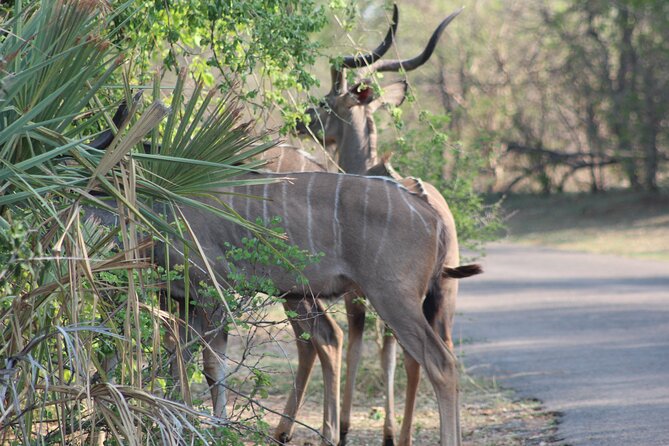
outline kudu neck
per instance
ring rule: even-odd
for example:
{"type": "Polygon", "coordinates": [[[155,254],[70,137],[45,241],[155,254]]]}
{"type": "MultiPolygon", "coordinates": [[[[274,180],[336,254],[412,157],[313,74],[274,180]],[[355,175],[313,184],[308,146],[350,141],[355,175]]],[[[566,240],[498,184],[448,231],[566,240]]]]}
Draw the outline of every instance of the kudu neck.
{"type": "Polygon", "coordinates": [[[376,128],[372,116],[367,116],[364,110],[359,110],[364,113],[360,116],[353,115],[350,123],[344,125],[344,129],[342,137],[338,143],[338,147],[339,157],[338,161],[340,166],[344,172],[354,174],[363,174],[371,167],[378,163],[377,148],[377,137],[376,128]]]}

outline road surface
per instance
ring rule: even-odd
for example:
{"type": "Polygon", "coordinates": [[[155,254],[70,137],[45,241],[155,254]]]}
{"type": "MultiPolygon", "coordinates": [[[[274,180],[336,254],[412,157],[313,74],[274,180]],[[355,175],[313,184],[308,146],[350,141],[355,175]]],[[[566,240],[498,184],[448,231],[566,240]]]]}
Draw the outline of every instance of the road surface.
{"type": "Polygon", "coordinates": [[[521,396],[539,398],[547,409],[561,414],[558,435],[567,445],[610,446],[669,446],[669,263],[646,261],[503,244],[489,246],[487,257],[482,260],[486,274],[461,281],[454,337],[461,340],[460,356],[465,365],[474,374],[493,376],[504,386],[517,390],[521,396]]]}

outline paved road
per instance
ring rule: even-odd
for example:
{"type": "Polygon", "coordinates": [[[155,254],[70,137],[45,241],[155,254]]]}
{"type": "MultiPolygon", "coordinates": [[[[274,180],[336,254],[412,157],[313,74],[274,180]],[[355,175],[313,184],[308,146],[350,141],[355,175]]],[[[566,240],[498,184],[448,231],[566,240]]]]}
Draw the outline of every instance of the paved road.
{"type": "Polygon", "coordinates": [[[490,246],[483,264],[487,274],[462,281],[454,336],[463,338],[464,363],[476,373],[494,377],[504,385],[518,390],[522,396],[540,398],[548,410],[563,413],[557,434],[569,445],[644,446],[669,445],[669,263],[654,262],[501,244],[490,246]]]}

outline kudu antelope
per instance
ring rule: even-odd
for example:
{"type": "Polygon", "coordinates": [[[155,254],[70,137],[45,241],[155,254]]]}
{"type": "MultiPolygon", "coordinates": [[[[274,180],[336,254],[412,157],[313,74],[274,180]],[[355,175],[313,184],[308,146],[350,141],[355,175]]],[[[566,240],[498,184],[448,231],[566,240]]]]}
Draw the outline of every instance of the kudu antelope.
{"type": "MultiPolygon", "coordinates": [[[[340,65],[331,67],[332,88],[321,105],[310,109],[311,125],[297,127],[303,133],[310,133],[317,136],[330,152],[334,152],[340,166],[345,172],[392,176],[410,189],[425,196],[427,200],[438,212],[447,231],[447,254],[444,265],[459,265],[459,250],[454,220],[447,203],[436,188],[430,184],[397,176],[386,162],[379,163],[376,149],[377,135],[372,114],[383,104],[399,105],[403,102],[406,92],[406,82],[400,81],[384,86],[382,96],[376,97],[366,76],[375,72],[386,71],[413,70],[424,64],[430,57],[443,30],[461,11],[456,12],[445,19],[434,32],[423,52],[414,58],[406,60],[381,60],[392,43],[398,21],[398,14],[395,6],[392,24],[384,41],[373,51],[367,55],[345,57],[340,65]],[[347,69],[360,69],[357,81],[351,88],[347,88],[345,70],[347,69]]],[[[347,433],[349,429],[355,378],[360,360],[365,316],[365,308],[354,295],[349,294],[345,298],[349,324],[349,340],[347,354],[347,372],[341,419],[341,444],[345,444],[347,433]]],[[[394,445],[394,378],[396,345],[394,337],[384,336],[381,359],[384,372],[386,399],[386,416],[384,426],[384,445],[394,445]]],[[[420,373],[418,364],[409,355],[405,355],[405,366],[408,377],[405,410],[399,441],[400,445],[411,445],[413,412],[420,373]]],[[[434,320],[435,328],[447,344],[452,349],[451,331],[458,287],[456,280],[445,278],[443,285],[446,304],[439,308],[438,315],[434,320]]]]}

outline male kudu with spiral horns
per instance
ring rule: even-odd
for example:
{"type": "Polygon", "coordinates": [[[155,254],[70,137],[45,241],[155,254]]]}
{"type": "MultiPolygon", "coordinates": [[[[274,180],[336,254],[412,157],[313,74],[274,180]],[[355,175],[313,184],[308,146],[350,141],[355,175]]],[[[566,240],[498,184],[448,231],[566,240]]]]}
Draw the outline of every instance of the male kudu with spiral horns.
{"type": "MultiPolygon", "coordinates": [[[[406,81],[399,81],[383,86],[381,96],[375,96],[370,80],[365,78],[375,72],[410,71],[419,67],[429,60],[444,29],[462,10],[457,11],[444,19],[432,35],[422,53],[412,59],[402,60],[387,60],[381,59],[393,44],[398,22],[398,11],[395,5],[392,24],[383,42],[373,51],[365,55],[344,57],[339,65],[331,65],[332,83],[331,90],[319,106],[308,109],[311,121],[309,126],[302,125],[297,128],[301,133],[315,136],[337,160],[342,170],[349,173],[390,176],[427,200],[440,215],[447,233],[447,254],[444,265],[459,265],[459,249],[454,219],[446,201],[436,188],[430,184],[411,178],[403,178],[396,174],[386,159],[380,161],[376,151],[377,135],[373,114],[384,104],[399,106],[405,98],[407,86],[406,81]],[[358,69],[355,83],[348,89],[345,69],[358,69]]],[[[346,444],[346,435],[349,430],[355,379],[362,353],[362,337],[366,309],[355,294],[348,294],[345,299],[349,325],[349,339],[347,357],[347,372],[341,419],[341,445],[346,444]]],[[[385,404],[384,445],[393,445],[395,436],[394,393],[394,381],[396,346],[395,337],[384,335],[381,359],[385,382],[386,400],[385,404]]],[[[451,333],[458,286],[457,280],[445,276],[442,285],[445,297],[444,304],[438,307],[432,324],[449,348],[453,348],[451,333]]],[[[419,364],[409,355],[405,355],[405,366],[407,374],[406,402],[399,444],[410,445],[412,440],[412,422],[420,370],[419,364]]],[[[297,158],[292,154],[288,159],[293,158],[296,162],[283,165],[284,171],[297,167],[297,158]]]]}

